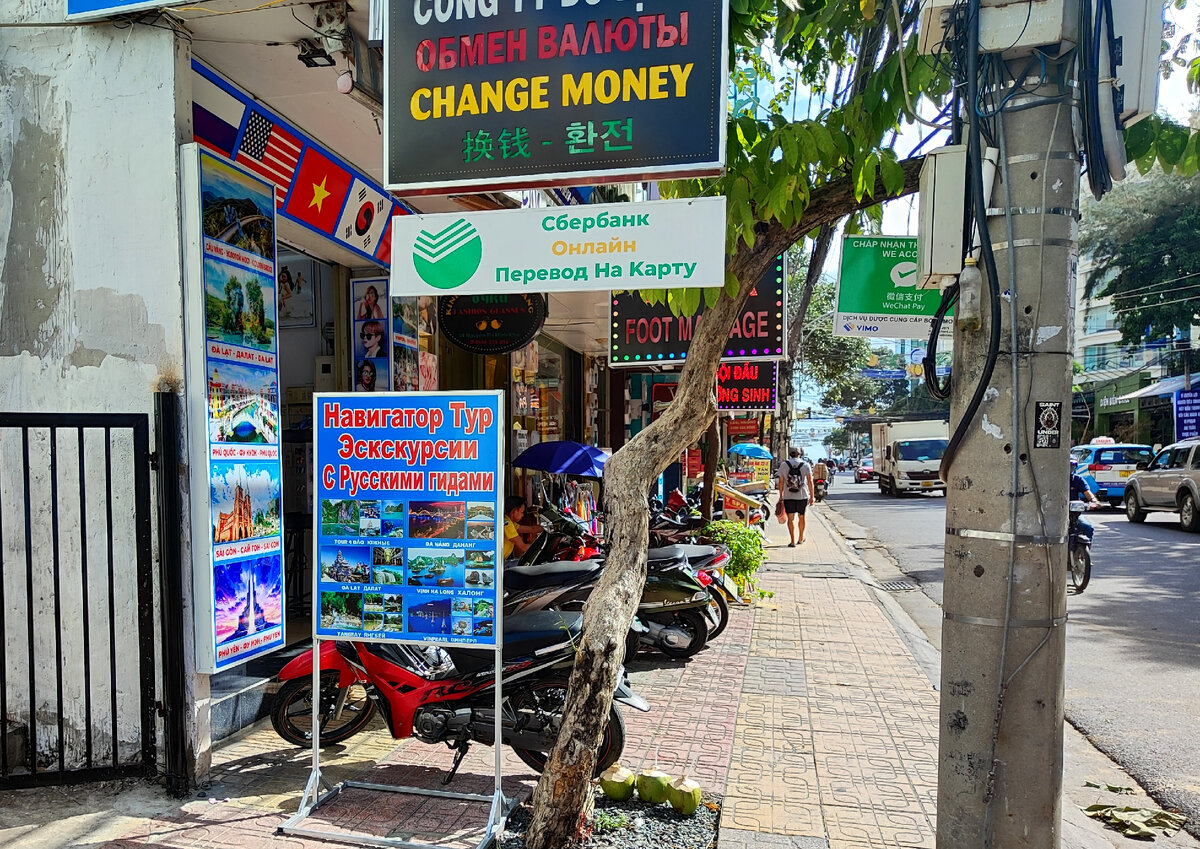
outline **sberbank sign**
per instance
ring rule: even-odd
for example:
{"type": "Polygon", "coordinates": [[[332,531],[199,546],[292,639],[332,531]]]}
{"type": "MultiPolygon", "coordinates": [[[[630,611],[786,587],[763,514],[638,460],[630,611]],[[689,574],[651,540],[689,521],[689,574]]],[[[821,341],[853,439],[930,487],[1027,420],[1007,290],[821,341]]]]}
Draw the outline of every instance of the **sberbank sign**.
{"type": "Polygon", "coordinates": [[[491,212],[396,216],[392,223],[391,295],[490,294],[505,292],[598,291],[625,288],[715,287],[724,284],[725,197],[711,197],[560,209],[507,210],[491,212]]]}

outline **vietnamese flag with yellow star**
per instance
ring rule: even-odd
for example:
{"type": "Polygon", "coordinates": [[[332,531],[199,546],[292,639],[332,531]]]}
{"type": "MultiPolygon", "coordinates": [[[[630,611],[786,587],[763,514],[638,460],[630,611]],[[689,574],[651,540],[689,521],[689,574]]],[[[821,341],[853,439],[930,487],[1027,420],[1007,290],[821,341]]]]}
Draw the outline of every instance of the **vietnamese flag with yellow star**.
{"type": "Polygon", "coordinates": [[[349,171],[309,145],[304,151],[297,169],[291,190],[283,210],[285,214],[306,224],[321,232],[332,235],[337,225],[354,176],[349,171]]]}

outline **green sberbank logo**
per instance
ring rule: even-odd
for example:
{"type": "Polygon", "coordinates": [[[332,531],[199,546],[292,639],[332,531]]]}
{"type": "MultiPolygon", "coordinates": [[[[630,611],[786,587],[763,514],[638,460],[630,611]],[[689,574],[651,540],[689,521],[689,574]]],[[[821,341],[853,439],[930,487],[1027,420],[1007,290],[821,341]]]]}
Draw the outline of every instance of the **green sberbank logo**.
{"type": "Polygon", "coordinates": [[[415,269],[423,281],[432,287],[443,290],[453,289],[467,282],[479,268],[482,257],[482,242],[477,230],[464,219],[460,219],[435,234],[422,230],[417,236],[413,249],[413,258],[415,269]]]}

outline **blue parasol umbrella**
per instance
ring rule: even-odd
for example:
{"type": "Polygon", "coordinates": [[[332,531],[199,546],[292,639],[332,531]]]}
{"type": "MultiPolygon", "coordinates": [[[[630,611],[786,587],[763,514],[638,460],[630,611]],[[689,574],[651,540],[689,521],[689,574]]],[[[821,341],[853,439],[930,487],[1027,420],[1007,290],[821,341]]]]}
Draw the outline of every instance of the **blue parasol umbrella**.
{"type": "Polygon", "coordinates": [[[603,475],[603,467],[610,455],[598,449],[575,441],[549,441],[530,446],[513,461],[514,466],[554,473],[598,478],[603,475]]]}
{"type": "Polygon", "coordinates": [[[755,443],[738,443],[731,447],[728,453],[741,455],[746,457],[762,459],[772,459],[773,457],[770,451],[762,445],[755,443]]]}

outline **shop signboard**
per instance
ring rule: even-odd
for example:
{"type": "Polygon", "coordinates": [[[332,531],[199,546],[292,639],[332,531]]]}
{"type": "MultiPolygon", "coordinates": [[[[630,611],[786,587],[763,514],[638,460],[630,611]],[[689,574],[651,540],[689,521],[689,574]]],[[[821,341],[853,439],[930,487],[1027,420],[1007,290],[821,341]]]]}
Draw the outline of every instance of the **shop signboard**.
{"type": "MultiPolygon", "coordinates": [[[[940,289],[918,289],[917,242],[916,237],[872,236],[845,236],[842,248],[841,272],[839,277],[833,328],[834,335],[894,339],[928,339],[932,320],[941,301],[940,289]]],[[[953,319],[950,315],[942,324],[942,335],[952,334],[953,319]]]]}
{"type": "Polygon", "coordinates": [[[751,480],[761,482],[769,485],[771,481],[771,460],[764,458],[748,458],[745,463],[751,470],[751,480]]]}
{"type": "Polygon", "coordinates": [[[187,365],[187,385],[198,388],[186,398],[192,468],[203,472],[191,476],[193,576],[196,605],[197,670],[213,674],[284,645],[284,592],[276,278],[273,188],[222,159],[189,144],[182,149],[188,297],[186,316],[190,355],[187,365]]]}
{"type": "Polygon", "coordinates": [[[1175,402],[1175,440],[1194,438],[1200,435],[1200,388],[1191,390],[1180,390],[1176,393],[1175,402]]]}
{"type": "Polygon", "coordinates": [[[727,432],[731,439],[738,437],[748,437],[756,440],[760,432],[760,422],[758,418],[730,418],[725,421],[727,432]]]}
{"type": "Polygon", "coordinates": [[[727,485],[718,483],[715,487],[716,493],[722,497],[722,506],[723,518],[729,520],[749,525],[752,505],[750,498],[732,487],[727,485]]]}
{"type": "Polygon", "coordinates": [[[772,411],[776,410],[777,363],[734,361],[721,362],[717,372],[717,406],[720,411],[772,411]]]}
{"type": "Polygon", "coordinates": [[[66,0],[66,16],[68,20],[85,20],[120,15],[125,15],[147,10],[156,10],[182,4],[184,0],[66,0]]]}
{"type": "Polygon", "coordinates": [[[596,0],[522,0],[451,2],[419,0],[413,3],[391,3],[385,24],[384,123],[385,179],[388,189],[407,194],[579,185],[718,174],[723,169],[725,148],[728,4],[722,0],[641,0],[631,9],[596,8],[596,0]]]}
{"type": "MultiPolygon", "coordinates": [[[[675,316],[666,304],[648,305],[636,291],[613,291],[612,296],[612,324],[610,338],[610,367],[634,367],[652,363],[686,360],[689,345],[703,316],[704,306],[693,316],[675,316]]],[[[781,255],[758,282],[733,327],[722,358],[744,360],[778,360],[786,357],[786,316],[787,312],[786,261],[781,255]]]]}
{"type": "Polygon", "coordinates": [[[690,448],[686,450],[686,476],[689,478],[698,478],[703,476],[704,470],[704,465],[703,456],[701,450],[697,448],[690,448]]]}
{"type": "Polygon", "coordinates": [[[399,216],[393,219],[392,295],[495,294],[513,292],[607,291],[615,286],[666,288],[723,286],[724,276],[725,197],[712,197],[549,209],[529,209],[399,216]]]}
{"type": "Polygon", "coordinates": [[[495,294],[491,295],[454,295],[438,298],[438,313],[441,330],[444,336],[457,346],[469,352],[484,355],[504,354],[522,348],[535,338],[546,318],[546,298],[538,294],[495,294]]]}
{"type": "Polygon", "coordinates": [[[320,638],[492,646],[499,640],[497,599],[502,597],[502,562],[500,557],[503,481],[503,415],[500,391],[352,394],[323,392],[314,396],[314,546],[314,631],[320,638]]]}

